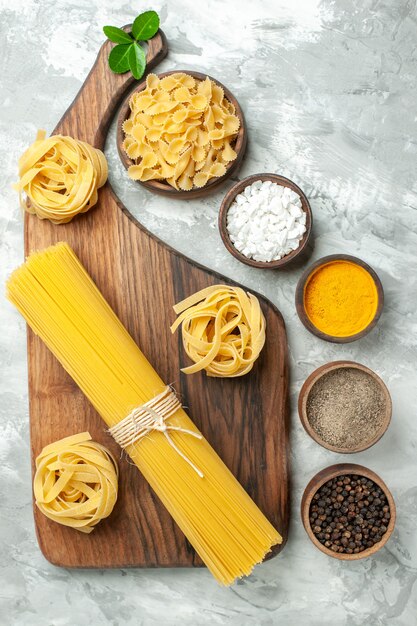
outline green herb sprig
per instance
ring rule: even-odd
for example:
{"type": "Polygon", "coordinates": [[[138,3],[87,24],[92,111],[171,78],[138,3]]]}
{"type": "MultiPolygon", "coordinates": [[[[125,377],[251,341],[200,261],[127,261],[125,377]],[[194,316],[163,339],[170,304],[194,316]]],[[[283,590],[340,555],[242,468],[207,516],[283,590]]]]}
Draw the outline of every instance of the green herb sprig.
{"type": "Polygon", "coordinates": [[[104,26],[103,31],[107,38],[111,41],[117,44],[111,51],[108,59],[111,70],[116,73],[121,74],[131,71],[135,79],[139,80],[144,74],[146,67],[146,54],[139,42],[143,42],[149,40],[158,32],[160,21],[158,14],[154,11],[146,11],[136,17],[132,26],[131,35],[120,28],[112,26],[104,26]]]}

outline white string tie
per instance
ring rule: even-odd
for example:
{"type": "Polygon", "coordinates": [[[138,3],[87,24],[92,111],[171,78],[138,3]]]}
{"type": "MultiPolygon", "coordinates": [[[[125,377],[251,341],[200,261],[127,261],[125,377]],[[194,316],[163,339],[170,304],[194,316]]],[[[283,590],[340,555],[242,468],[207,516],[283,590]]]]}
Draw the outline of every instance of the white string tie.
{"type": "Polygon", "coordinates": [[[188,463],[201,478],[204,476],[200,469],[179,449],[170,435],[168,431],[174,431],[184,433],[199,439],[203,439],[200,433],[177,426],[166,423],[166,420],[174,414],[181,406],[181,404],[171,387],[167,386],[164,391],[147,402],[131,411],[126,417],[114,426],[109,429],[109,432],[120,446],[125,449],[145,437],[153,431],[161,432],[166,438],[171,447],[188,463]]]}

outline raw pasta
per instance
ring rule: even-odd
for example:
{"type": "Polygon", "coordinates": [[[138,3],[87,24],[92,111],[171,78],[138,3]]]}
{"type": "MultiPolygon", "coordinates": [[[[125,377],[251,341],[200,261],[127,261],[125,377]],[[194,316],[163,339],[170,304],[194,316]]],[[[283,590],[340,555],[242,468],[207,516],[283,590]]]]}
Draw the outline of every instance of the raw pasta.
{"type": "Polygon", "coordinates": [[[236,377],[244,375],[251,370],[265,343],[265,319],[258,300],[253,294],[247,293],[242,288],[223,285],[214,285],[198,292],[174,306],[174,310],[179,316],[171,327],[172,334],[181,324],[184,349],[194,364],[181,370],[188,375],[204,369],[210,377],[236,377]]]}
{"type": "MultiPolygon", "coordinates": [[[[62,243],[30,255],[25,263],[12,274],[7,284],[7,296],[24,316],[31,327],[52,351],[87,396],[111,429],[122,421],[135,408],[146,404],[167,387],[163,382],[105,300],[68,244],[62,243]]],[[[167,421],[172,428],[169,432],[171,438],[188,462],[172,446],[163,432],[155,430],[125,449],[173,517],[204,562],[219,582],[229,585],[237,578],[250,573],[274,545],[283,542],[281,537],[218,456],[205,438],[192,436],[184,431],[200,433],[181,406],[167,421]],[[190,461],[201,473],[203,477],[190,465],[190,461]]],[[[164,542],[164,527],[160,538],[164,542]]]]}
{"type": "Polygon", "coordinates": [[[36,459],[36,471],[34,479],[34,491],[36,506],[51,520],[89,534],[98,522],[110,515],[117,500],[118,488],[118,467],[115,459],[108,449],[93,440],[88,432],[67,437],[46,446],[36,459]]]}
{"type": "Polygon", "coordinates": [[[237,155],[233,147],[240,125],[239,117],[235,113],[235,107],[225,96],[222,88],[207,77],[202,81],[184,73],[175,73],[161,79],[155,74],[148,75],[145,89],[134,94],[130,101],[131,115],[123,124],[125,136],[123,148],[134,164],[129,167],[128,174],[132,179],[144,182],[151,180],[164,180],[177,190],[188,190],[205,186],[210,179],[224,175],[229,163],[236,159],[237,155]]]}
{"type": "Polygon", "coordinates": [[[22,208],[42,219],[47,219],[56,224],[70,222],[77,214],[86,212],[97,203],[98,197],[97,190],[105,184],[108,176],[108,167],[106,159],[102,152],[86,143],[67,136],[56,135],[46,138],[45,130],[39,130],[35,141],[19,159],[19,182],[13,186],[19,193],[22,208]],[[25,193],[30,202],[26,202],[21,193],[25,193]]]}

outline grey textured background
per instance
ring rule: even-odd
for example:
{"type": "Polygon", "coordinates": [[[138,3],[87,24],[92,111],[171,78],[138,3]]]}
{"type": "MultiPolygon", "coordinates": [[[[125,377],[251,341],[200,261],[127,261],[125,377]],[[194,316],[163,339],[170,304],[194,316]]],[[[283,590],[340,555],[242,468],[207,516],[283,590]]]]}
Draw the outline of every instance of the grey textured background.
{"type": "MultiPolygon", "coordinates": [[[[227,186],[207,200],[173,203],[148,194],[128,179],[115,150],[114,127],[106,144],[113,185],[132,213],[158,236],[192,257],[267,295],[281,310],[287,323],[291,371],[292,430],[291,446],[293,514],[289,542],[281,556],[257,568],[254,575],[229,589],[221,589],[204,570],[69,571],[56,568],[45,561],[37,546],[32,519],[24,322],[2,297],[2,332],[0,336],[0,458],[1,464],[0,623],[5,624],[54,626],[91,624],[132,625],[311,625],[336,624],[340,626],[414,626],[417,622],[417,476],[416,363],[417,248],[416,121],[417,18],[414,0],[270,0],[262,2],[209,0],[205,3],[187,0],[165,3],[156,0],[152,6],[160,12],[171,52],[159,69],[186,68],[206,71],[229,86],[242,103],[250,131],[250,148],[240,176],[270,170],[292,177],[309,196],[315,216],[315,258],[338,251],[358,255],[375,267],[386,291],[386,309],[376,330],[362,341],[346,346],[329,345],[309,335],[299,322],[293,304],[295,286],[301,268],[279,273],[254,270],[241,265],[224,250],[215,225],[218,207],[227,186]],[[296,398],[303,380],[317,365],[339,358],[351,358],[374,368],[385,380],[393,396],[394,414],[389,432],[373,449],[350,458],[380,472],[392,490],[398,506],[398,524],[390,544],[372,559],[347,565],[328,558],[313,547],[301,527],[298,510],[302,491],[311,476],[324,466],[346,459],[318,447],[303,431],[296,413],[296,398]]],[[[22,216],[11,184],[16,178],[16,160],[41,127],[50,132],[78,91],[102,41],[101,25],[127,23],[141,10],[141,3],[116,3],[110,0],[0,0],[1,82],[0,166],[2,174],[0,284],[23,257],[22,216]]]]}

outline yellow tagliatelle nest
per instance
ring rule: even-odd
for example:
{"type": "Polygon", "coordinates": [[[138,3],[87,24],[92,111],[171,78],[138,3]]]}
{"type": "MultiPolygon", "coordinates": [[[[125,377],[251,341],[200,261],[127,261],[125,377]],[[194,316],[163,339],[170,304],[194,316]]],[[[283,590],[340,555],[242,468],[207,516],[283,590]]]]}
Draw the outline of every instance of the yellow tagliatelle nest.
{"type": "Polygon", "coordinates": [[[198,292],[174,306],[174,310],[179,316],[171,327],[172,334],[181,324],[184,349],[195,364],[181,370],[185,373],[190,374],[205,369],[209,376],[218,377],[235,377],[244,375],[251,370],[265,343],[265,329],[266,323],[258,299],[253,295],[240,288],[223,285],[214,285],[198,292]]]}
{"type": "Polygon", "coordinates": [[[183,73],[175,73],[162,78],[152,74],[148,75],[145,89],[134,94],[130,101],[131,115],[123,124],[125,136],[123,147],[126,153],[136,163],[128,168],[128,174],[132,179],[141,181],[158,180],[166,180],[173,188],[188,191],[195,187],[203,187],[210,179],[224,175],[228,164],[236,159],[237,155],[233,147],[241,123],[235,112],[235,107],[225,96],[222,88],[207,77],[202,81],[183,73]]]}
{"type": "Polygon", "coordinates": [[[45,130],[39,130],[35,141],[25,152],[19,160],[19,181],[14,187],[19,191],[21,206],[26,210],[42,219],[48,219],[54,223],[67,223],[77,214],[86,212],[97,203],[98,197],[97,190],[105,184],[108,174],[108,168],[106,158],[102,152],[86,143],[67,136],[56,135],[46,138],[45,130]],[[23,191],[31,202],[27,203],[22,196],[23,191]]]}
{"type": "Polygon", "coordinates": [[[36,473],[34,479],[34,492],[36,505],[49,519],[89,534],[98,522],[110,515],[117,500],[118,486],[118,466],[112,454],[102,445],[91,440],[89,432],[85,432],[62,439],[45,447],[36,460],[36,473]]]}

